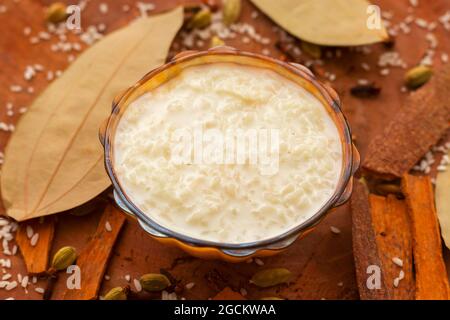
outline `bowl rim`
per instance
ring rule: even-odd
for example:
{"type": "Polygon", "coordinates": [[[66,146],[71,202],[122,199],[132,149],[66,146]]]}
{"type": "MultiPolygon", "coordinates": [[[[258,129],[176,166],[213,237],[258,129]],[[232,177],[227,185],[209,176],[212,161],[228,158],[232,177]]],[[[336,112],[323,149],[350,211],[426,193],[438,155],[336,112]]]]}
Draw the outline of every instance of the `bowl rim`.
{"type": "MultiPolygon", "coordinates": [[[[330,94],[330,88],[317,81],[312,73],[305,67],[301,65],[284,62],[267,56],[241,51],[228,47],[218,47],[205,51],[190,51],[180,54],[170,61],[144,75],[135,85],[131,87],[113,101],[112,112],[106,121],[103,134],[101,138],[104,150],[104,165],[114,188],[127,208],[141,221],[151,228],[167,237],[175,238],[183,242],[194,246],[207,247],[228,250],[241,250],[266,248],[274,244],[281,242],[312,228],[322,220],[330,209],[336,206],[344,192],[354,172],[352,134],[347,120],[340,108],[340,101],[336,94],[330,94]],[[299,76],[314,86],[330,107],[326,109],[334,111],[334,121],[341,136],[341,141],[343,148],[343,169],[334,193],[314,215],[279,235],[256,241],[240,243],[230,243],[213,241],[196,238],[174,231],[160,224],[139,209],[131,200],[121,186],[114,169],[112,154],[112,135],[115,131],[112,127],[113,122],[117,120],[121,106],[136,89],[157,75],[176,65],[195,59],[211,55],[230,55],[262,60],[267,63],[274,64],[282,67],[295,76],[299,76]],[[341,122],[341,126],[337,125],[336,120],[341,122]]],[[[158,86],[170,79],[170,77],[161,82],[158,86]]]]}

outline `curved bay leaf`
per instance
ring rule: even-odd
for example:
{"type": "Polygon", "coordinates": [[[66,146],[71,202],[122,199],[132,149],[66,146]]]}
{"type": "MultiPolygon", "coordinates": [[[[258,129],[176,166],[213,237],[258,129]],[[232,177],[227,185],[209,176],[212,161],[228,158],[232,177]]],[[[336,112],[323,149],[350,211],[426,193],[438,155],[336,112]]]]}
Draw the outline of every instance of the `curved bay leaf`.
{"type": "Polygon", "coordinates": [[[20,120],[7,146],[1,178],[2,196],[8,215],[19,221],[64,211],[82,204],[95,197],[110,185],[103,163],[103,151],[98,139],[98,130],[101,123],[110,113],[112,101],[117,94],[136,82],[147,72],[164,63],[172,40],[182,24],[183,16],[182,7],[167,13],[137,20],[128,26],[110,34],[88,49],[56,80],[35,100],[29,110],[20,120]]]}
{"type": "MultiPolygon", "coordinates": [[[[450,168],[447,168],[447,171],[439,172],[436,179],[436,187],[435,192],[436,196],[436,208],[441,230],[441,233],[445,243],[446,247],[450,249],[450,168]]],[[[450,152],[448,152],[448,156],[450,157],[450,152]]]]}
{"type": "Polygon", "coordinates": [[[369,44],[387,40],[388,35],[381,21],[381,29],[369,29],[367,26],[367,21],[370,16],[367,10],[370,3],[365,0],[279,0],[275,1],[271,0],[251,0],[254,4],[273,20],[290,33],[303,40],[320,45],[335,46],[352,46],[369,44]]]}

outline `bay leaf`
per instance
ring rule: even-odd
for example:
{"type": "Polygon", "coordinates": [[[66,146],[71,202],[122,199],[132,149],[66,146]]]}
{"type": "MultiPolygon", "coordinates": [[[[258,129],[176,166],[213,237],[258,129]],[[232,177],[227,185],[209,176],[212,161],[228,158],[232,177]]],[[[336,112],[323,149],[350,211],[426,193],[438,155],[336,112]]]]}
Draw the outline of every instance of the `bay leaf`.
{"type": "MultiPolygon", "coordinates": [[[[435,198],[436,204],[436,208],[441,230],[441,234],[444,240],[446,247],[450,249],[450,167],[445,171],[439,172],[436,179],[435,198]]],[[[450,157],[450,150],[446,156],[450,157]]]]}
{"type": "Polygon", "coordinates": [[[352,46],[370,44],[387,40],[388,36],[381,20],[380,28],[376,29],[369,29],[367,25],[368,18],[374,17],[368,11],[369,2],[365,0],[280,0],[276,1],[270,0],[251,0],[257,7],[287,31],[297,37],[308,42],[320,45],[333,46],[352,46]]]}
{"type": "Polygon", "coordinates": [[[133,84],[150,70],[164,63],[172,40],[182,24],[183,18],[182,8],[180,7],[169,12],[151,17],[138,19],[129,25],[110,34],[85,51],[76,61],[35,100],[27,112],[20,120],[7,146],[1,178],[2,197],[8,215],[19,221],[64,211],[80,205],[92,199],[111,185],[103,165],[103,150],[98,140],[98,130],[101,123],[111,112],[111,103],[116,95],[133,84]]]}

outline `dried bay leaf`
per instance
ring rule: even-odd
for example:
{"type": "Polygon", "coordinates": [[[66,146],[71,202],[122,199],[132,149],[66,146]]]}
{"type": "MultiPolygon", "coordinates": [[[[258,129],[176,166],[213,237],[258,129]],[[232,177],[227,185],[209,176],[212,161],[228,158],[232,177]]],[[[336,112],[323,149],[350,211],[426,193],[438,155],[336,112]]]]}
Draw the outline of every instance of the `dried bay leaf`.
{"type": "Polygon", "coordinates": [[[365,0],[280,0],[276,1],[270,0],[251,0],[256,6],[282,27],[292,34],[301,39],[318,45],[337,46],[352,46],[368,44],[384,41],[388,39],[388,35],[381,21],[379,29],[368,29],[367,22],[371,14],[367,14],[370,3],[365,0]]]}
{"type": "MultiPolygon", "coordinates": [[[[436,208],[441,230],[441,234],[444,240],[446,247],[450,249],[450,168],[445,171],[438,173],[436,180],[435,199],[436,197],[436,208]]],[[[450,152],[448,152],[448,156],[450,157],[450,152]]]]}
{"type": "Polygon", "coordinates": [[[178,8],[167,13],[137,20],[128,26],[112,33],[87,50],[55,81],[35,100],[29,110],[20,120],[8,144],[1,179],[2,196],[8,215],[19,221],[64,211],[82,204],[98,195],[110,185],[103,163],[103,152],[98,140],[98,129],[101,123],[110,113],[112,100],[121,91],[133,84],[148,71],[164,63],[170,45],[183,20],[182,8],[178,8]]]}

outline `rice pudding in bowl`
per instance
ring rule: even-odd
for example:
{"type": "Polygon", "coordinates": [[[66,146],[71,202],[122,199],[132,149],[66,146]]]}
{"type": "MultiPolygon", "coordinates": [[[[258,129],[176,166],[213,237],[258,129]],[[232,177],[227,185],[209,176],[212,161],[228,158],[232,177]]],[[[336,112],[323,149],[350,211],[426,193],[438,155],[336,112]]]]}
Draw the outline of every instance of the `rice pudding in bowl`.
{"type": "Polygon", "coordinates": [[[350,192],[351,176],[357,165],[348,127],[341,113],[335,93],[315,82],[311,74],[300,66],[294,66],[263,57],[226,48],[185,55],[149,74],[119,99],[102,135],[105,151],[106,166],[114,185],[117,201],[127,211],[135,215],[146,230],[161,239],[169,238],[182,245],[246,256],[252,253],[283,248],[316,223],[329,208],[343,202],[350,192]]]}

